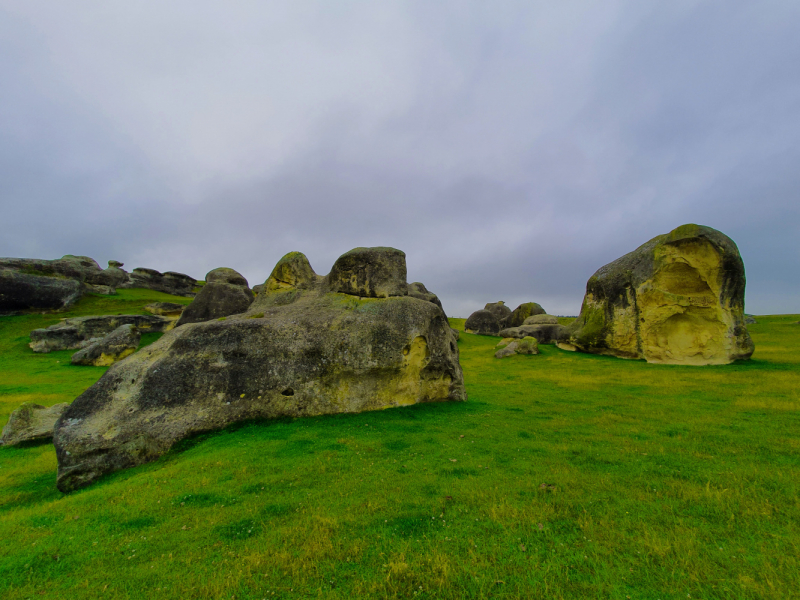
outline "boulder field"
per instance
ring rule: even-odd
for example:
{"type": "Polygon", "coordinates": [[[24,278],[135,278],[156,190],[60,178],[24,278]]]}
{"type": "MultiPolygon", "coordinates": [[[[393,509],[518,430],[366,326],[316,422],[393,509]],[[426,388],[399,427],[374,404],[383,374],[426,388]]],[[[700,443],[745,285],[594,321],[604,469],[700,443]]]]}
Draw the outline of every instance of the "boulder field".
{"type": "Polygon", "coordinates": [[[280,260],[256,299],[244,313],[217,320],[182,325],[166,333],[156,342],[116,364],[71,404],[55,426],[54,440],[58,461],[57,485],[64,493],[87,485],[108,473],[157,459],[181,439],[249,419],[367,411],[426,402],[467,400],[457,344],[443,311],[434,302],[409,296],[404,253],[390,248],[357,248],[339,257],[328,276],[317,276],[302,253],[291,253],[280,260]]]}
{"type": "Polygon", "coordinates": [[[649,362],[691,365],[727,364],[736,360],[749,359],[755,347],[746,328],[744,312],[745,270],[737,246],[729,237],[710,227],[688,224],[652,239],[628,254],[600,268],[588,281],[580,315],[569,327],[569,338],[558,343],[560,348],[644,360],[649,362]]]}

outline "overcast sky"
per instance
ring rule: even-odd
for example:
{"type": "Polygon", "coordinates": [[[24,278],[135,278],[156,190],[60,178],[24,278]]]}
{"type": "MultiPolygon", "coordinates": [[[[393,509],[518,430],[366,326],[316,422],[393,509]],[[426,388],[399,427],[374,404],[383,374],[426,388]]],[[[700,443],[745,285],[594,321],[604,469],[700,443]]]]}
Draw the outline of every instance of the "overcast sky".
{"type": "Polygon", "coordinates": [[[126,269],[143,267],[184,272],[198,278],[219,265],[236,268],[253,284],[262,283],[283,253],[302,250],[318,274],[326,274],[337,256],[356,246],[394,246],[407,252],[409,281],[422,281],[441,298],[449,316],[466,316],[489,301],[539,302],[552,314],[578,314],[587,278],[600,266],[685,222],[701,223],[725,232],[738,244],[747,270],[747,311],[755,314],[800,312],[800,1],[540,1],[269,2],[0,0],[0,256],[55,258],[68,253],[124,261],[126,269]]]}

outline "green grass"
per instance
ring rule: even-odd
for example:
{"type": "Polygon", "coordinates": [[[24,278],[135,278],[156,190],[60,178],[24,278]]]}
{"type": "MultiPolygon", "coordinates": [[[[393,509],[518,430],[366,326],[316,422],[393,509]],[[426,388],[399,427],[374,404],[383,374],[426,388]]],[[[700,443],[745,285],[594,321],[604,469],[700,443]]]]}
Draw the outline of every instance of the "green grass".
{"type": "MultiPolygon", "coordinates": [[[[4,598],[622,598],[792,598],[800,591],[800,328],[797,316],[774,316],[750,327],[757,349],[752,361],[721,367],[676,367],[565,352],[543,345],[540,355],[493,359],[495,338],[462,334],[459,343],[469,402],[418,406],[372,413],[253,423],[189,440],[155,463],[113,475],[68,497],[55,490],[56,459],[51,444],[0,449],[0,596],[4,598]]],[[[70,352],[36,356],[26,347],[28,330],[55,322],[58,318],[40,315],[0,319],[0,424],[23,399],[50,404],[71,399],[103,374],[101,368],[68,366],[70,352]]],[[[76,308],[75,313],[131,312],[156,298],[156,293],[125,289],[118,298],[89,297],[76,308]]]]}

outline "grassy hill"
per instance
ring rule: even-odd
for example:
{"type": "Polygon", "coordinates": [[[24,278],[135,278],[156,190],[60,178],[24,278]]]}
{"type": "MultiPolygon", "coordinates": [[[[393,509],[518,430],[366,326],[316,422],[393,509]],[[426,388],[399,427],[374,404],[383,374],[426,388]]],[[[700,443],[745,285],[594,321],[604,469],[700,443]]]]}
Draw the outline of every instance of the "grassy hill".
{"type": "MultiPolygon", "coordinates": [[[[757,349],[752,361],[728,366],[694,367],[666,366],[565,352],[544,345],[541,355],[493,359],[495,338],[462,334],[459,344],[470,399],[467,403],[427,405],[371,413],[252,423],[192,439],[154,463],[111,476],[84,490],[64,496],[55,489],[56,459],[50,443],[0,449],[0,597],[8,600],[28,598],[663,598],[797,598],[800,584],[800,330],[796,316],[760,317],[751,330],[757,349]]],[[[29,330],[55,323],[58,315],[0,317],[0,426],[23,400],[49,405],[73,399],[102,375],[104,367],[71,367],[69,351],[36,356],[27,348],[29,330]]],[[[189,301],[146,290],[121,290],[117,297],[85,297],[68,316],[136,312],[153,300],[189,301]]]]}

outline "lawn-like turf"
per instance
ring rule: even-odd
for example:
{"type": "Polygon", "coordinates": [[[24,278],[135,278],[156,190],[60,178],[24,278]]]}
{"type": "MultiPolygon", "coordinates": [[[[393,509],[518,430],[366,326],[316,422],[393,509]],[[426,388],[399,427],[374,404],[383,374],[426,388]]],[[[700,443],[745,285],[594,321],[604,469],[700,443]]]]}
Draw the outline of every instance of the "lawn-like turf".
{"type": "MultiPolygon", "coordinates": [[[[56,459],[50,443],[0,450],[0,598],[41,598],[653,598],[792,598],[800,591],[800,330],[796,316],[761,317],[750,328],[757,347],[752,361],[727,366],[677,367],[565,352],[543,345],[540,355],[493,359],[495,338],[462,334],[459,344],[469,397],[466,403],[424,405],[372,413],[253,423],[189,440],[157,462],[111,476],[84,490],[65,496],[55,489],[56,459]]],[[[56,322],[57,316],[0,317],[0,424],[25,399],[47,404],[71,400],[103,373],[103,368],[69,366],[70,351],[35,356],[27,347],[29,330],[56,322]]],[[[118,296],[85,298],[71,314],[138,312],[148,302],[175,298],[143,290],[124,290],[118,296]]]]}

